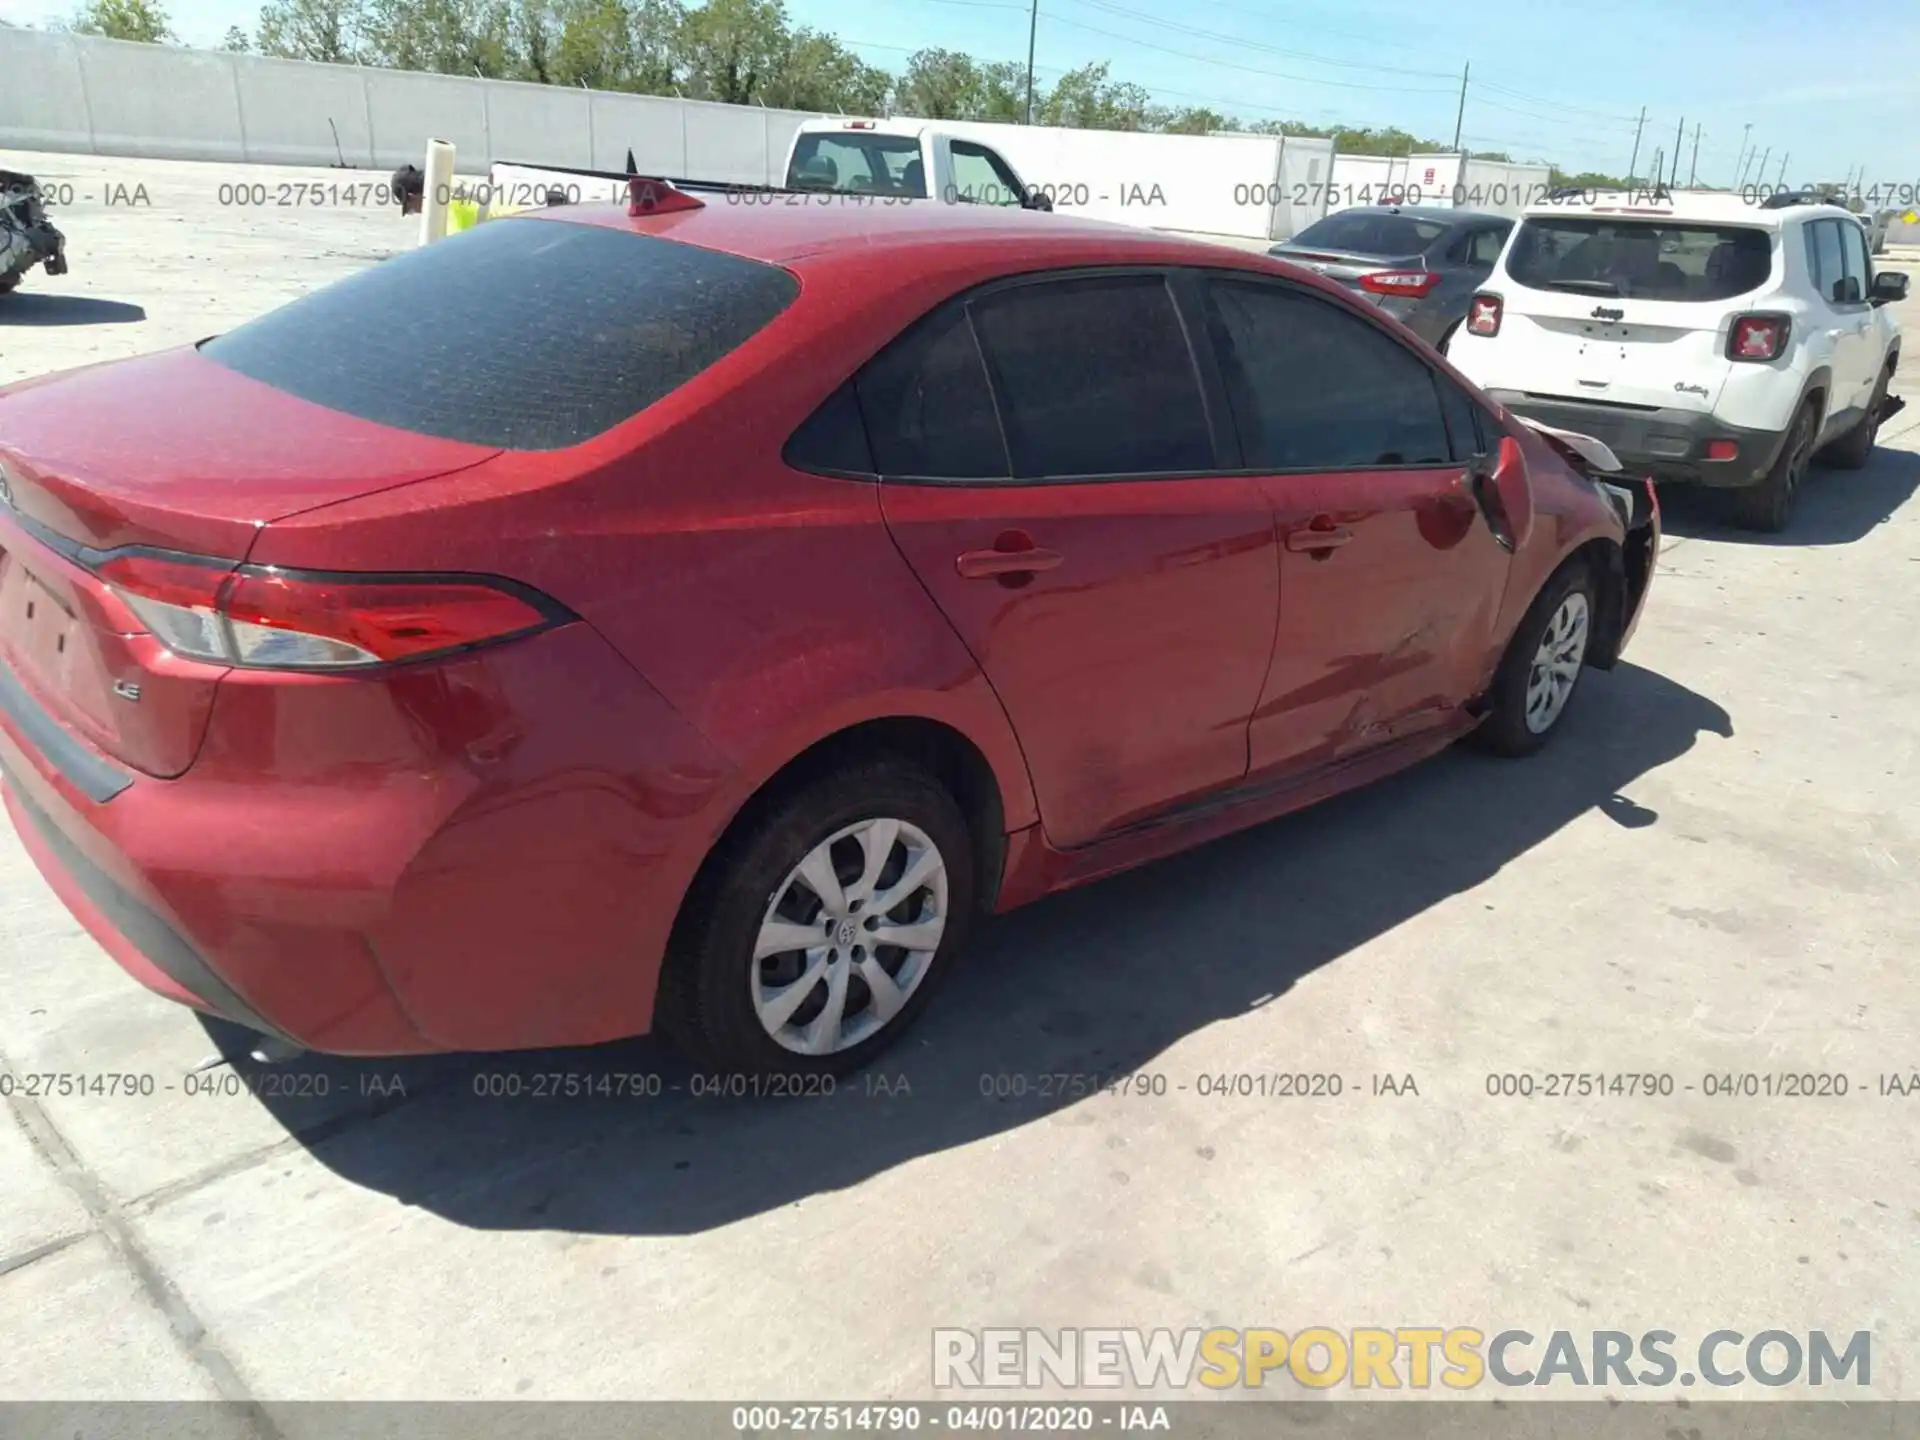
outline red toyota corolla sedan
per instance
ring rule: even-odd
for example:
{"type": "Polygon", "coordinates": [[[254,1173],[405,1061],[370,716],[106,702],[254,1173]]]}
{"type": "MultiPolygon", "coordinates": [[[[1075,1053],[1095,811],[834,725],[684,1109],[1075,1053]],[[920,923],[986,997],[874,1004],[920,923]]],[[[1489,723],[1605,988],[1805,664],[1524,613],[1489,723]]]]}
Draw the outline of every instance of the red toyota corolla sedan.
{"type": "Polygon", "coordinates": [[[1408,333],[1328,284],[1268,257],[1040,214],[968,206],[744,203],[657,190],[657,209],[576,208],[505,219],[368,269],[200,345],[27,382],[0,394],[0,762],[9,814],[54,890],[125,970],[159,993],[306,1048],[358,1055],[576,1045],[662,1029],[716,1068],[806,1073],[858,1066],[913,1019],[960,951],[969,922],[1286,812],[1411,764],[1470,732],[1509,755],[1533,750],[1556,729],[1584,667],[1612,666],[1637,621],[1659,543],[1653,494],[1593,477],[1567,442],[1514,422],[1408,333]]]}

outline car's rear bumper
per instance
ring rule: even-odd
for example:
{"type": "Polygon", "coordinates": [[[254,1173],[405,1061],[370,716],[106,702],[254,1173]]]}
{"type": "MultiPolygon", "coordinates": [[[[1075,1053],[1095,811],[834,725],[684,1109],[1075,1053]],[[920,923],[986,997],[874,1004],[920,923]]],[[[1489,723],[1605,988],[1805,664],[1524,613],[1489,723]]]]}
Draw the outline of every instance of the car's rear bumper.
{"type": "Polygon", "coordinates": [[[650,1029],[659,966],[682,893],[712,838],[714,801],[730,770],[586,625],[576,625],[389,680],[232,675],[222,686],[199,761],[178,780],[134,775],[112,788],[96,783],[111,760],[85,747],[23,687],[0,712],[0,767],[7,808],[30,856],[70,911],[130,975],[161,995],[316,1050],[369,1055],[590,1044],[650,1029]]]}
{"type": "Polygon", "coordinates": [[[1628,472],[1661,481],[1736,488],[1759,483],[1773,467],[1786,433],[1727,425],[1709,413],[1669,408],[1643,409],[1534,396],[1523,392],[1495,389],[1487,394],[1515,414],[1601,440],[1614,452],[1628,472]],[[1737,445],[1737,457],[1724,461],[1707,460],[1708,446],[1718,440],[1737,445]]]}

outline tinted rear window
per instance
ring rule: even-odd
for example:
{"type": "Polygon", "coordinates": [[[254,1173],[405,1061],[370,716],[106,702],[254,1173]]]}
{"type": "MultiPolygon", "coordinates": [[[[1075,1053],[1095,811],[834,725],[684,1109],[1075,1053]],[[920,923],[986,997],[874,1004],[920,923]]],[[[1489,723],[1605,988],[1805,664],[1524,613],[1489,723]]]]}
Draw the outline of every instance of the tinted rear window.
{"type": "Polygon", "coordinates": [[[1747,293],[1765,283],[1771,270],[1771,239],[1767,231],[1731,226],[1711,226],[1574,217],[1526,219],[1507,259],[1507,271],[1513,280],[1530,288],[1564,290],[1576,293],[1660,300],[1713,302],[1747,293]]]}
{"type": "Polygon", "coordinates": [[[1401,215],[1357,212],[1342,212],[1324,218],[1293,237],[1289,244],[1300,248],[1332,250],[1385,257],[1406,256],[1422,253],[1448,229],[1444,223],[1401,215]]]}
{"type": "Polygon", "coordinates": [[[372,266],[205,343],[200,353],[228,368],[309,401],[395,428],[481,445],[549,451],[578,444],[620,423],[680,387],[758,332],[792,301],[799,287],[788,271],[668,240],[575,223],[510,218],[372,266]]]}

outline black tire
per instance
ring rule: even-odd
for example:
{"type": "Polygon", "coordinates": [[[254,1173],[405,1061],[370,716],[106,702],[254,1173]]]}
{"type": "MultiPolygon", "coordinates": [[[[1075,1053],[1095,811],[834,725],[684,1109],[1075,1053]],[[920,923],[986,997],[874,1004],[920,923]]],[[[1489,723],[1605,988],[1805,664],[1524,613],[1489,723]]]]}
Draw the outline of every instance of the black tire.
{"type": "Polygon", "coordinates": [[[1752,531],[1778,533],[1785,530],[1789,524],[1810,463],[1817,434],[1818,404],[1811,398],[1798,410],[1772,467],[1759,483],[1730,493],[1733,517],[1737,525],[1752,531]]]}
{"type": "Polygon", "coordinates": [[[11,292],[21,283],[22,275],[18,272],[0,275],[0,294],[5,294],[11,292]]]}
{"type": "Polygon", "coordinates": [[[1866,417],[1851,430],[1827,448],[1821,459],[1838,469],[1855,470],[1863,468],[1869,461],[1876,445],[1880,411],[1891,383],[1892,369],[1890,365],[1882,371],[1868,404],[1866,417]]]}
{"type": "MultiPolygon", "coordinates": [[[[690,894],[662,973],[659,1030],[697,1064],[720,1072],[809,1076],[843,1074],[865,1065],[912,1025],[962,950],[975,904],[974,848],[967,821],[949,791],[917,766],[905,760],[885,756],[854,763],[806,781],[775,797],[722,842],[690,894]],[[947,917],[938,946],[903,1007],[874,1034],[843,1050],[823,1055],[801,1054],[776,1042],[755,1011],[752,988],[757,965],[799,967],[796,955],[753,960],[755,942],[771,905],[792,903],[788,883],[797,866],[818,846],[849,826],[880,817],[904,821],[928,837],[946,867],[947,917]]],[[[865,981],[848,979],[848,1015],[864,1010],[865,981]]]]}
{"type": "Polygon", "coordinates": [[[1578,557],[1564,564],[1546,583],[1516,629],[1487,696],[1487,716],[1468,738],[1479,748],[1504,757],[1520,757],[1536,753],[1557,732],[1573,702],[1599,615],[1597,588],[1591,567],[1578,557]],[[1584,597],[1586,621],[1578,658],[1583,662],[1572,678],[1574,682],[1542,730],[1529,725],[1529,689],[1538,655],[1549,627],[1571,595],[1584,597]]]}

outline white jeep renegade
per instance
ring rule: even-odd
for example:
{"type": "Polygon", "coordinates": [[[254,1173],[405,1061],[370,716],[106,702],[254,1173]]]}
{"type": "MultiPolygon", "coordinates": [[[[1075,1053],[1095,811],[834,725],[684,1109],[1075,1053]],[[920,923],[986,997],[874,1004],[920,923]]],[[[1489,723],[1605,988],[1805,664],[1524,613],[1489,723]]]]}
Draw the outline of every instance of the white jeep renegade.
{"type": "Polygon", "coordinates": [[[1845,209],[1803,198],[1656,192],[1639,194],[1581,194],[1527,210],[1448,350],[1450,361],[1515,414],[1603,440],[1627,467],[1657,480],[1727,487],[1742,525],[1776,531],[1785,528],[1809,461],[1816,452],[1845,469],[1866,464],[1881,421],[1902,406],[1888,391],[1898,360],[1901,329],[1886,304],[1906,297],[1907,275],[1875,272],[1863,228],[1845,209]]]}

